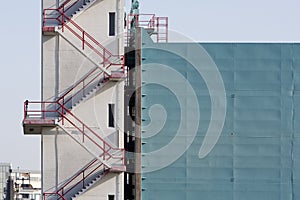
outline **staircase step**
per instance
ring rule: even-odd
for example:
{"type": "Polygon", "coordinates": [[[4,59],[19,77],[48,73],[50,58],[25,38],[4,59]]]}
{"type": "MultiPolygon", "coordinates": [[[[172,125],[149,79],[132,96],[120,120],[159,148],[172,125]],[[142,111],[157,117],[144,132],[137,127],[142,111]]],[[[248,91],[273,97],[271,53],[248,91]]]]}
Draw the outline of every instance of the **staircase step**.
{"type": "Polygon", "coordinates": [[[104,83],[104,79],[100,81],[98,81],[100,82],[89,91],[84,94],[77,102],[72,105],[72,109],[73,108],[80,104],[84,101],[90,97],[92,97],[90,96],[94,94],[105,85],[102,84],[104,83]]]}

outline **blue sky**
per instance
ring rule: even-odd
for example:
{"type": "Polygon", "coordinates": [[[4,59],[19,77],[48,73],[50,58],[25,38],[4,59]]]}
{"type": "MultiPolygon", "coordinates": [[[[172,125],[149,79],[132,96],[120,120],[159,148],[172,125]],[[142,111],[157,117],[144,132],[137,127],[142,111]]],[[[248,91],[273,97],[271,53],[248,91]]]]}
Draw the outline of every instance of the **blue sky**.
{"type": "MultiPolygon", "coordinates": [[[[0,105],[2,106],[0,114],[1,135],[0,144],[0,162],[11,162],[14,168],[20,167],[22,169],[39,169],[40,165],[40,140],[39,136],[24,136],[21,124],[23,111],[23,103],[25,99],[36,100],[40,100],[40,54],[41,8],[40,1],[32,0],[25,1],[12,1],[0,12],[1,30],[0,45],[1,43],[0,53],[2,73],[1,72],[0,86],[1,92],[0,105]]],[[[178,32],[196,41],[208,42],[213,41],[256,42],[296,42],[300,40],[300,14],[299,10],[300,6],[300,1],[294,0],[208,0],[187,0],[183,1],[165,0],[140,0],[141,13],[155,13],[161,16],[169,16],[170,30],[178,32]]]]}
{"type": "Polygon", "coordinates": [[[164,0],[143,0],[141,3],[141,12],[146,13],[156,13],[163,16],[169,16],[170,25],[170,29],[181,33],[197,41],[292,41],[299,40],[299,15],[299,8],[300,2],[296,0],[208,0],[190,0],[180,1],[164,0]]]}

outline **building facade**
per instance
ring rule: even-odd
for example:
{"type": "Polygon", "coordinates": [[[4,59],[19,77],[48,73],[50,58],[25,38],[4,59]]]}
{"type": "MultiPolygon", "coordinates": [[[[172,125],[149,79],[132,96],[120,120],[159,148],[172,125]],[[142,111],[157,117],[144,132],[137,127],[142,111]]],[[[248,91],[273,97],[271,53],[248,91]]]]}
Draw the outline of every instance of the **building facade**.
{"type": "Polygon", "coordinates": [[[41,200],[42,199],[41,186],[41,173],[38,171],[26,170],[15,170],[17,171],[12,171],[11,176],[14,183],[14,195],[16,200],[31,199],[37,200],[41,200]]]}
{"type": "Polygon", "coordinates": [[[39,171],[35,171],[27,170],[26,171],[20,170],[12,170],[12,165],[9,163],[1,163],[1,195],[1,199],[18,200],[23,200],[27,199],[34,200],[38,200],[42,199],[41,188],[41,174],[39,171]]]}
{"type": "Polygon", "coordinates": [[[5,199],[6,187],[7,182],[9,175],[9,170],[11,169],[12,165],[9,163],[0,163],[0,199],[3,200],[5,199]]]}
{"type": "Polygon", "coordinates": [[[24,134],[41,134],[42,154],[42,191],[45,199],[101,199],[150,200],[163,199],[168,200],[217,199],[274,200],[299,199],[299,138],[298,133],[299,101],[299,57],[300,45],[295,43],[168,43],[168,18],[139,14],[137,1],[133,1],[131,10],[124,25],[124,2],[107,0],[68,0],[64,2],[43,0],[42,58],[42,102],[25,101],[24,106],[24,134]]]}

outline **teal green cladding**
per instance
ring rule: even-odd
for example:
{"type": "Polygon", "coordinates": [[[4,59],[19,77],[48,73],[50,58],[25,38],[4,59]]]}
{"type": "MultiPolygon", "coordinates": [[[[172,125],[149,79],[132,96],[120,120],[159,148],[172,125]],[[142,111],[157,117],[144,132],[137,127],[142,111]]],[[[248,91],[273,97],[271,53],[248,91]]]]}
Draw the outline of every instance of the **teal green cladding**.
{"type": "MultiPolygon", "coordinates": [[[[300,44],[250,43],[211,43],[199,44],[205,49],[216,65],[222,77],[226,91],[226,98],[227,102],[225,123],[220,137],[211,152],[201,160],[198,155],[210,122],[218,123],[220,119],[211,119],[211,100],[207,85],[202,75],[198,73],[189,61],[190,57],[197,57],[197,52],[189,52],[189,47],[196,44],[181,43],[177,44],[152,44],[144,35],[143,52],[143,70],[142,74],[143,86],[142,91],[143,95],[142,99],[143,159],[142,190],[143,200],[193,200],[197,199],[210,200],[291,200],[300,199],[300,66],[300,44]],[[188,145],[192,139],[191,145],[173,162],[165,166],[161,163],[177,153],[177,149],[151,158],[151,154],[162,149],[170,144],[177,135],[180,124],[186,131],[186,137],[181,136],[176,142],[178,147],[188,145]],[[183,83],[171,73],[167,77],[163,71],[166,66],[180,74],[187,81],[183,83]],[[187,82],[193,89],[194,94],[185,94],[187,82]],[[198,102],[198,110],[191,103],[194,95],[198,102]],[[200,120],[196,121],[191,118],[199,110],[200,120]],[[199,125],[194,139],[192,134],[194,124],[199,125]],[[169,86],[159,83],[154,83],[159,79],[169,82],[169,86]],[[181,51],[183,55],[177,55],[169,49],[181,51]],[[189,119],[182,123],[182,117],[189,119]],[[163,166],[157,170],[156,166],[163,166]],[[177,88],[174,93],[173,87],[177,88]],[[179,102],[184,98],[184,102],[179,102]]],[[[205,63],[199,58],[200,65],[205,63]]]]}

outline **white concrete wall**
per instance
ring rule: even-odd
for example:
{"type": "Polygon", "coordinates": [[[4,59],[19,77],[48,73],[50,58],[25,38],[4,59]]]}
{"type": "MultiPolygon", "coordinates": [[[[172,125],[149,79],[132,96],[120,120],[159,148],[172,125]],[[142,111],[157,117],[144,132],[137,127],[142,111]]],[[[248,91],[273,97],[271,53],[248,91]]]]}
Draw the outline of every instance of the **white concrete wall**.
{"type": "MultiPolygon", "coordinates": [[[[58,98],[63,92],[87,73],[91,69],[95,66],[67,41],[58,35],[50,36],[43,35],[42,44],[42,100],[53,100],[58,98]]],[[[59,128],[44,128],[42,134],[42,170],[43,192],[54,191],[58,185],[70,177],[94,158],[89,153],[59,128]]],[[[76,116],[104,137],[113,136],[112,142],[117,146],[123,147],[123,108],[124,82],[119,83],[113,82],[108,84],[98,92],[92,98],[77,106],[73,111],[76,116]],[[115,103],[116,117],[117,120],[115,128],[108,128],[108,103],[115,103]],[[116,134],[119,129],[121,134],[116,134]]],[[[121,8],[119,18],[121,19],[116,30],[123,30],[123,0],[118,1],[108,0],[97,0],[97,2],[74,20],[77,23],[101,43],[108,46],[111,51],[115,54],[123,54],[123,37],[118,41],[118,36],[108,37],[108,12],[116,12],[117,7],[121,8]]],[[[100,199],[107,199],[108,194],[114,194],[118,195],[115,199],[123,199],[123,173],[119,174],[110,174],[108,179],[80,197],[82,199],[91,198],[91,196],[100,195],[100,199]]],[[[43,7],[55,6],[57,0],[43,0],[43,7]]]]}
{"type": "Polygon", "coordinates": [[[59,129],[54,129],[50,130],[43,130],[43,166],[44,164],[43,173],[43,184],[44,192],[49,191],[55,191],[57,185],[61,184],[87,164],[87,163],[91,161],[93,157],[78,144],[74,140],[59,129]]]}
{"type": "MultiPolygon", "coordinates": [[[[94,128],[101,136],[106,137],[117,132],[119,130],[123,131],[123,99],[124,91],[123,93],[124,83],[122,82],[117,83],[115,82],[108,82],[104,87],[97,92],[94,96],[73,109],[73,113],[80,119],[84,119],[84,123],[86,123],[90,128],[94,128]],[[115,128],[108,127],[108,104],[115,104],[115,128]]],[[[116,146],[123,147],[123,142],[121,141],[119,142],[120,138],[115,138],[118,139],[113,141],[116,146]]]]}

